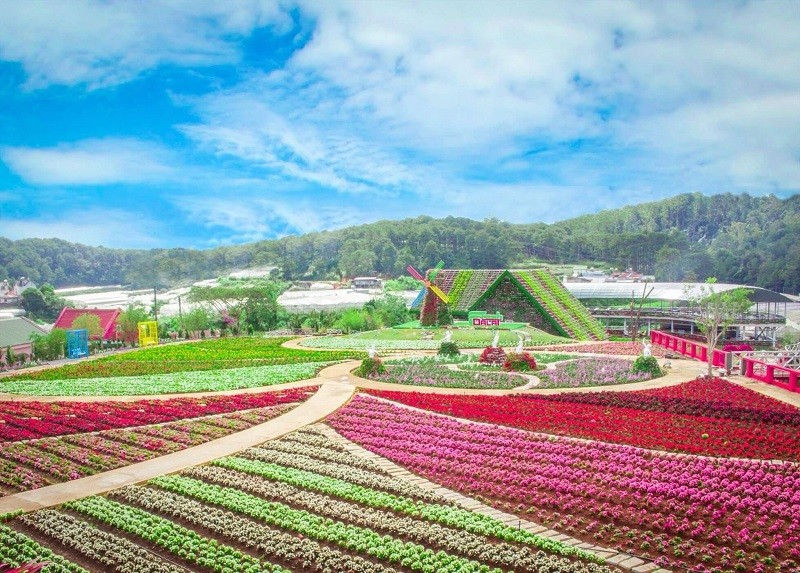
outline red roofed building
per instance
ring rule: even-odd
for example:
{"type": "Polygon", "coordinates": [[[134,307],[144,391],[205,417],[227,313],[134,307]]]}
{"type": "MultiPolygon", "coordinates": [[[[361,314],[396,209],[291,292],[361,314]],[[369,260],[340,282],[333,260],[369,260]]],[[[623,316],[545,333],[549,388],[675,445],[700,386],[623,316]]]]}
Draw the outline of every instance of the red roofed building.
{"type": "Polygon", "coordinates": [[[65,330],[70,330],[75,319],[84,314],[91,314],[99,317],[102,333],[103,340],[116,340],[117,320],[122,311],[118,309],[72,308],[64,308],[54,323],[53,328],[59,328],[65,330]]]}

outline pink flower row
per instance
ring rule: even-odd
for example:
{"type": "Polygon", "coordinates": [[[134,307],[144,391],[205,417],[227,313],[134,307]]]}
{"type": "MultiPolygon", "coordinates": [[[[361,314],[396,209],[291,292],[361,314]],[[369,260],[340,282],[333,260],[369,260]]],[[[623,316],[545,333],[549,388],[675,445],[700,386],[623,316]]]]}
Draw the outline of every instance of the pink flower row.
{"type": "Polygon", "coordinates": [[[794,463],[774,464],[757,461],[718,459],[660,453],[622,445],[608,444],[535,434],[514,429],[455,420],[440,415],[425,413],[360,395],[328,420],[346,437],[430,479],[473,496],[481,496],[510,511],[561,522],[565,527],[579,529],[587,540],[619,543],[624,550],[648,553],[652,557],[669,555],[673,567],[685,559],[702,569],[702,555],[711,555],[715,563],[726,559],[732,545],[745,552],[738,558],[749,570],[763,558],[784,559],[800,557],[800,466],[794,463]],[[604,538],[606,528],[626,528],[625,536],[604,538]],[[666,540],[671,538],[684,548],[675,553],[666,540]]]}

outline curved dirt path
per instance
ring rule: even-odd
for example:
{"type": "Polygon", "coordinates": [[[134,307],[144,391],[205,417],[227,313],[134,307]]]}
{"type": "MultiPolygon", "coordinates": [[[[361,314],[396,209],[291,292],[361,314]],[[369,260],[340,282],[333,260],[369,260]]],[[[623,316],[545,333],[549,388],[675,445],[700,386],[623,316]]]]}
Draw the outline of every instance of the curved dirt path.
{"type": "Polygon", "coordinates": [[[70,481],[7,496],[0,499],[0,514],[17,511],[33,511],[89,496],[105,493],[111,490],[150,479],[157,476],[175,472],[195,465],[202,464],[278,437],[310,424],[320,421],[348,402],[356,390],[354,386],[336,381],[326,381],[312,397],[295,408],[283,415],[245,430],[190,448],[117,469],[70,481]]]}

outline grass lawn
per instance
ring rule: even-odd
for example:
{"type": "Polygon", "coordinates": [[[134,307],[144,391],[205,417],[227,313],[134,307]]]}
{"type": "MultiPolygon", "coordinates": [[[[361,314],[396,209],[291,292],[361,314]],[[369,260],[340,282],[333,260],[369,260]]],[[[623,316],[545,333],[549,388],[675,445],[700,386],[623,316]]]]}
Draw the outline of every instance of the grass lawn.
{"type": "MultiPolygon", "coordinates": [[[[348,344],[352,344],[354,348],[369,348],[370,343],[375,342],[379,348],[403,348],[406,343],[409,348],[427,348],[434,349],[438,348],[447,331],[442,328],[414,329],[406,328],[386,328],[379,330],[372,330],[344,336],[336,337],[336,348],[346,348],[348,344]],[[427,332],[433,335],[429,338],[423,335],[427,332]]],[[[555,344],[569,342],[569,339],[555,336],[534,328],[527,327],[514,330],[500,330],[500,338],[499,342],[501,346],[512,347],[516,346],[518,338],[516,333],[528,333],[532,339],[525,346],[537,346],[545,344],[555,344]]],[[[494,337],[495,330],[468,328],[450,330],[453,334],[451,340],[462,348],[482,348],[491,344],[494,337]]],[[[311,346],[323,345],[313,340],[302,343],[311,346]]]]}

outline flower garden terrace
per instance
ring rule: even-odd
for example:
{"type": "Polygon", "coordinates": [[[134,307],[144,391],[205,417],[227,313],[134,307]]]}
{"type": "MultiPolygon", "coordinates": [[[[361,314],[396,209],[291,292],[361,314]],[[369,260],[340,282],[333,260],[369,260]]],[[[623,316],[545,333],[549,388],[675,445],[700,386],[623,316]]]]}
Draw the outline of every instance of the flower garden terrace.
{"type": "MultiPolygon", "coordinates": [[[[36,435],[8,435],[3,456],[10,473],[26,467],[26,480],[5,487],[26,496],[135,468],[138,462],[154,464],[195,447],[216,449],[216,440],[233,439],[264,426],[282,427],[270,440],[210,456],[207,463],[191,463],[163,477],[163,471],[99,497],[86,489],[70,501],[7,518],[0,530],[0,562],[57,561],[52,571],[553,571],[605,573],[615,571],[796,571],[798,531],[797,409],[759,394],[738,381],[696,379],[698,364],[680,360],[666,377],[640,382],[561,389],[483,391],[391,385],[392,394],[348,374],[358,361],[321,366],[305,381],[256,385],[261,369],[290,367],[279,363],[193,371],[230,373],[230,387],[211,396],[162,397],[155,405],[127,396],[118,404],[120,425],[109,429],[115,411],[103,402],[38,402],[6,402],[7,427],[37,431],[36,435]],[[283,410],[259,409],[255,397],[284,396],[283,410]],[[334,402],[320,403],[320,393],[335,385],[340,393],[334,402]],[[295,429],[286,421],[319,406],[295,429]],[[234,379],[254,373],[246,395],[234,379]],[[355,387],[340,380],[365,387],[342,408],[355,387]],[[184,409],[191,419],[169,418],[184,409]],[[52,470],[48,481],[34,481],[52,470]],[[120,467],[123,455],[133,465],[120,467]]],[[[575,347],[574,351],[610,354],[627,363],[642,345],[603,342],[575,347]]],[[[560,346],[558,364],[577,358],[568,346],[560,346]]],[[[108,393],[118,393],[120,382],[107,383],[108,393]]],[[[84,379],[103,386],[104,375],[84,379]]],[[[52,380],[17,380],[29,384],[45,384],[52,380]]],[[[166,389],[168,381],[149,382],[166,389]]]]}

